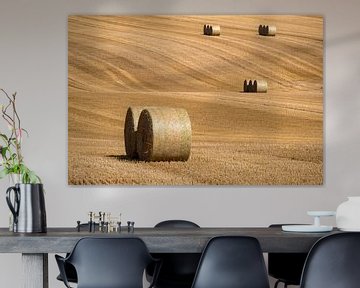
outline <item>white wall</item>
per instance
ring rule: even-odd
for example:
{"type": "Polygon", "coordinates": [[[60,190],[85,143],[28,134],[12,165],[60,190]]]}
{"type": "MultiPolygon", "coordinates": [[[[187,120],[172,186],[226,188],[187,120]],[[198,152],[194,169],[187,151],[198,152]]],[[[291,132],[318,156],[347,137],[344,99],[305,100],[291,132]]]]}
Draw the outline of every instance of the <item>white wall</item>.
{"type": "MultiPolygon", "coordinates": [[[[327,209],[332,210],[349,195],[360,195],[359,183],[360,175],[360,130],[360,92],[356,89],[360,79],[360,35],[359,16],[360,2],[356,0],[271,0],[179,0],[0,0],[0,86],[8,91],[17,91],[20,111],[24,127],[30,131],[30,137],[24,144],[24,153],[28,164],[42,177],[47,192],[46,197],[48,226],[73,226],[78,219],[85,220],[88,210],[104,210],[123,213],[125,220],[131,219],[136,222],[136,226],[151,226],[165,218],[185,218],[193,220],[203,226],[265,226],[277,222],[307,222],[312,220],[306,215],[306,210],[327,209]],[[67,186],[67,15],[72,14],[271,14],[319,14],[325,16],[325,99],[325,136],[325,185],[317,187],[313,186],[215,187],[139,187],[103,186],[73,187],[67,186]]],[[[1,287],[20,287],[20,255],[1,254],[0,259],[0,271],[1,287]]],[[[0,184],[0,189],[4,192],[0,207],[0,226],[8,225],[8,209],[5,203],[5,192],[8,182],[4,179],[0,184]]],[[[54,278],[57,272],[52,254],[50,258],[50,287],[62,287],[54,278]]],[[[334,219],[326,222],[334,224],[334,219]]]]}

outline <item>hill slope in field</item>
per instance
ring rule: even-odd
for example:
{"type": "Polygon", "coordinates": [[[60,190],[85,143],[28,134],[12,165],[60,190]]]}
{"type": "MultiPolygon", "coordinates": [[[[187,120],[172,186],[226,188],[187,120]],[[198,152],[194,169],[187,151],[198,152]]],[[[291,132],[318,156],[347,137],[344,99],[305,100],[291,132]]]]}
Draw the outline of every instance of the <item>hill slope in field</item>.
{"type": "Polygon", "coordinates": [[[250,184],[254,185],[311,184],[323,184],[323,119],[322,70],[323,52],[322,17],[282,16],[157,16],[136,17],[106,16],[69,16],[69,101],[68,142],[69,184],[250,184]],[[191,158],[186,162],[162,162],[150,163],[131,161],[125,157],[123,133],[125,115],[128,106],[151,106],[155,105],[186,108],[191,119],[193,136],[191,158]],[[269,87],[267,94],[242,93],[242,87],[244,79],[266,79],[269,87]],[[257,29],[259,24],[275,24],[278,31],[275,37],[258,36],[257,29]],[[217,37],[203,36],[202,31],[204,23],[221,24],[221,35],[217,37]]]}

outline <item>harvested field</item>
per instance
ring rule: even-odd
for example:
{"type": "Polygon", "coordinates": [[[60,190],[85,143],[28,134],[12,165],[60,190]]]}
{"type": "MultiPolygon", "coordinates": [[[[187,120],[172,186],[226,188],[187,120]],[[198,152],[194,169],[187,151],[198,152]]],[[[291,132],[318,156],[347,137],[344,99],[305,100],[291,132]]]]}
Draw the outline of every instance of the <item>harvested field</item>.
{"type": "Polygon", "coordinates": [[[68,125],[68,183],[74,185],[92,184],[159,185],[219,184],[234,185],[319,185],[323,183],[323,23],[322,17],[284,16],[157,16],[136,17],[110,16],[69,16],[68,125]],[[128,106],[163,106],[186,109],[191,119],[192,135],[191,155],[189,161],[151,162],[134,161],[126,158],[123,128],[128,106]],[[243,93],[243,83],[245,79],[265,79],[268,85],[268,93],[243,93]],[[207,22],[221,25],[221,35],[216,37],[203,36],[203,26],[207,22]],[[266,37],[258,35],[258,25],[268,23],[277,27],[276,37],[266,37]]]}

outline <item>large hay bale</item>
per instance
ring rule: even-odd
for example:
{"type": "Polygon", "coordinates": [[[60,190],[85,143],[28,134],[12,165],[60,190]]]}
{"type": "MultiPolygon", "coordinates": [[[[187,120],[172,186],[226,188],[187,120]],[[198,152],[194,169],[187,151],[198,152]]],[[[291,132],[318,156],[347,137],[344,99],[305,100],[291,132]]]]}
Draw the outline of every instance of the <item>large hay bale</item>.
{"type": "Polygon", "coordinates": [[[164,107],[153,107],[145,109],[141,112],[138,125],[137,142],[137,149],[140,160],[149,161],[186,161],[190,158],[191,142],[191,124],[189,116],[185,109],[164,107]]]}
{"type": "Polygon", "coordinates": [[[126,155],[130,158],[138,158],[137,147],[136,140],[137,142],[137,132],[138,122],[140,114],[143,109],[143,107],[129,107],[126,114],[124,129],[124,136],[126,155]]]}

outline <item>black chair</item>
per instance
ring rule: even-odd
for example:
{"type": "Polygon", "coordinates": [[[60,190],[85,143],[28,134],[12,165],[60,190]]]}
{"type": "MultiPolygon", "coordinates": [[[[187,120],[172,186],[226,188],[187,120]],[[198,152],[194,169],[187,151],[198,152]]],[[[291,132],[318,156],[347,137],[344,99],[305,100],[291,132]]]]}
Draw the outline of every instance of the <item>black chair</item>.
{"type": "MultiPolygon", "coordinates": [[[[155,284],[155,288],[190,288],[192,284],[201,255],[202,254],[192,253],[158,253],[152,255],[155,257],[162,260],[162,266],[155,284]]],[[[200,228],[198,225],[190,221],[184,220],[167,220],[159,223],[155,225],[155,228],[161,229],[164,228],[200,228]]],[[[153,274],[153,268],[151,265],[147,270],[147,279],[151,281],[153,274]]]]}
{"type": "MultiPolygon", "coordinates": [[[[307,255],[307,253],[268,253],[268,274],[277,280],[273,288],[277,288],[280,283],[283,283],[285,288],[289,285],[300,285],[300,281],[302,272],[307,255]]],[[[273,228],[279,228],[283,225],[289,225],[287,224],[273,224],[268,227],[273,228]]]]}
{"type": "Polygon", "coordinates": [[[322,238],[316,242],[310,251],[307,259],[305,265],[301,281],[300,288],[356,288],[360,287],[360,232],[349,232],[347,233],[343,233],[333,234],[322,238]]]}
{"type": "Polygon", "coordinates": [[[269,288],[269,285],[266,268],[260,245],[256,238],[244,236],[221,236],[210,239],[202,255],[195,277],[192,288],[269,288]]]}
{"type": "MultiPolygon", "coordinates": [[[[65,273],[67,277],[68,282],[75,283],[77,283],[77,274],[75,269],[74,266],[69,263],[65,262],[64,266],[65,268],[65,273]]],[[[82,223],[80,226],[81,231],[82,230],[84,229],[88,230],[89,228],[89,224],[87,223],[82,223]]],[[[59,274],[56,279],[63,282],[63,280],[61,276],[61,274],[59,274]]],[[[97,229],[99,228],[99,224],[97,223],[95,223],[95,229],[97,229]]],[[[67,258],[69,255],[69,253],[67,253],[66,256],[67,258]]]]}
{"type": "MultiPolygon", "coordinates": [[[[68,282],[75,283],[77,283],[77,274],[75,269],[73,265],[67,262],[64,262],[64,272],[66,276],[68,282]]],[[[56,278],[58,280],[64,282],[64,281],[62,277],[60,273],[56,278]]],[[[67,258],[69,254],[67,254],[66,256],[67,258]]]]}
{"type": "MultiPolygon", "coordinates": [[[[140,238],[104,238],[83,238],[78,241],[70,255],[66,259],[56,254],[55,256],[60,272],[60,274],[66,287],[70,287],[65,270],[65,262],[73,265],[76,270],[78,283],[76,287],[81,288],[99,287],[104,288],[143,288],[143,275],[145,268],[156,260],[151,257],[145,244],[140,238]]],[[[159,265],[157,265],[154,273],[154,281],[159,269],[159,265]]],[[[154,287],[152,282],[150,287],[154,287]]]]}

